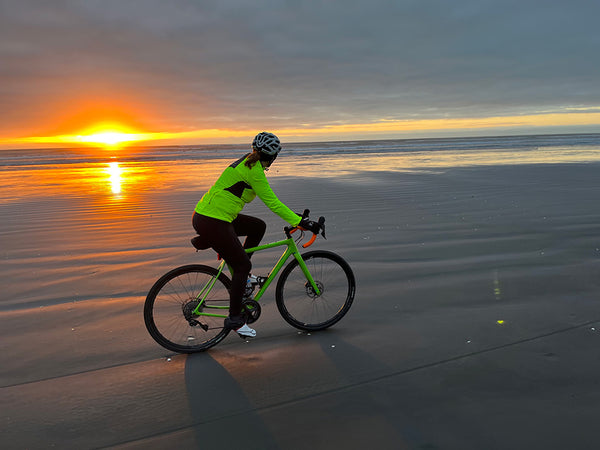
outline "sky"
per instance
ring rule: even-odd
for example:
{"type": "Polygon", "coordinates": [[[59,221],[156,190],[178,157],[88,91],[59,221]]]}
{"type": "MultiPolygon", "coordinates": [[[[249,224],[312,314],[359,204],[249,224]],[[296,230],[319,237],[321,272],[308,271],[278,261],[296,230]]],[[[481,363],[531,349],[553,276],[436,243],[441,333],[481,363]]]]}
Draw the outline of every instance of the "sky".
{"type": "Polygon", "coordinates": [[[57,145],[67,138],[111,130],[138,134],[159,144],[230,143],[244,142],[263,129],[278,133],[283,140],[298,141],[583,132],[600,132],[600,2],[575,0],[367,0],[314,1],[294,0],[0,0],[0,149],[43,142],[57,145]]]}

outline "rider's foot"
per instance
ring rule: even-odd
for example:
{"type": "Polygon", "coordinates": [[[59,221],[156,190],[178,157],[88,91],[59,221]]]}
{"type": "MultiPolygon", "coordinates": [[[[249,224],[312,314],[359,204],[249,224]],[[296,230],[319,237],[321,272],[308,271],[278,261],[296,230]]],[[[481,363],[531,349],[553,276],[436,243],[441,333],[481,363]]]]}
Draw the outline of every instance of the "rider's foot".
{"type": "Polygon", "coordinates": [[[235,316],[230,316],[225,319],[224,324],[225,327],[234,330],[242,337],[256,337],[256,331],[247,325],[245,319],[242,315],[237,315],[235,316]]]}

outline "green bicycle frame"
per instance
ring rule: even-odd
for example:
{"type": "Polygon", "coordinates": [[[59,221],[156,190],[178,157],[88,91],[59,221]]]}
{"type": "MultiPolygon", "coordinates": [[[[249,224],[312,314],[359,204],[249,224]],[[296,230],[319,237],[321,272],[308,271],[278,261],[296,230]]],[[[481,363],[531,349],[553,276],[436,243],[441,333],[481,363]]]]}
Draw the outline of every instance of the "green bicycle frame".
{"type": "MultiPolygon", "coordinates": [[[[259,300],[266,290],[274,280],[289,258],[293,255],[297,261],[302,271],[310,285],[316,294],[320,296],[320,290],[310,272],[299,251],[294,238],[290,237],[289,238],[271,243],[247,249],[245,253],[252,253],[281,246],[286,246],[286,249],[270,272],[266,280],[254,297],[255,302],[259,300]]],[[[204,305],[205,300],[224,269],[226,264],[224,259],[217,268],[218,272],[201,290],[195,299],[200,302],[193,312],[194,315],[202,316],[221,317],[226,318],[226,315],[203,312],[202,308],[219,309],[229,309],[229,306],[222,306],[204,305]]]]}

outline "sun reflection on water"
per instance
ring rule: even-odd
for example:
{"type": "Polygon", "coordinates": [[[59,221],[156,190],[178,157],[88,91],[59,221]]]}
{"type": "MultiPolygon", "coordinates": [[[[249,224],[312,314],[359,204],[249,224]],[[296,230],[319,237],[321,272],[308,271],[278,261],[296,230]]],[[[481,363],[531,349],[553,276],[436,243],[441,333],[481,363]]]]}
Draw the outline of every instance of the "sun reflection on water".
{"type": "Polygon", "coordinates": [[[109,162],[109,166],[106,170],[110,176],[109,178],[110,182],[111,190],[113,194],[120,194],[122,189],[122,185],[121,181],[122,170],[120,167],[118,162],[109,162]]]}

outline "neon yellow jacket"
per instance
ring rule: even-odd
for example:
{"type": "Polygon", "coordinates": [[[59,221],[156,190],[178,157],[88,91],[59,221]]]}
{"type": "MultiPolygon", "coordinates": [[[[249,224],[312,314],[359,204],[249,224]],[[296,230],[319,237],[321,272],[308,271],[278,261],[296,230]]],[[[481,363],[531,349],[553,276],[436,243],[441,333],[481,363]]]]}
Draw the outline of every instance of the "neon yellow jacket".
{"type": "Polygon", "coordinates": [[[292,226],[297,226],[301,218],[280,201],[272,190],[266,178],[262,164],[258,160],[251,169],[244,164],[249,153],[226,168],[215,183],[196,205],[195,211],[200,214],[228,222],[232,222],[247,203],[251,202],[257,195],[265,204],[268,208],[292,226]]]}

